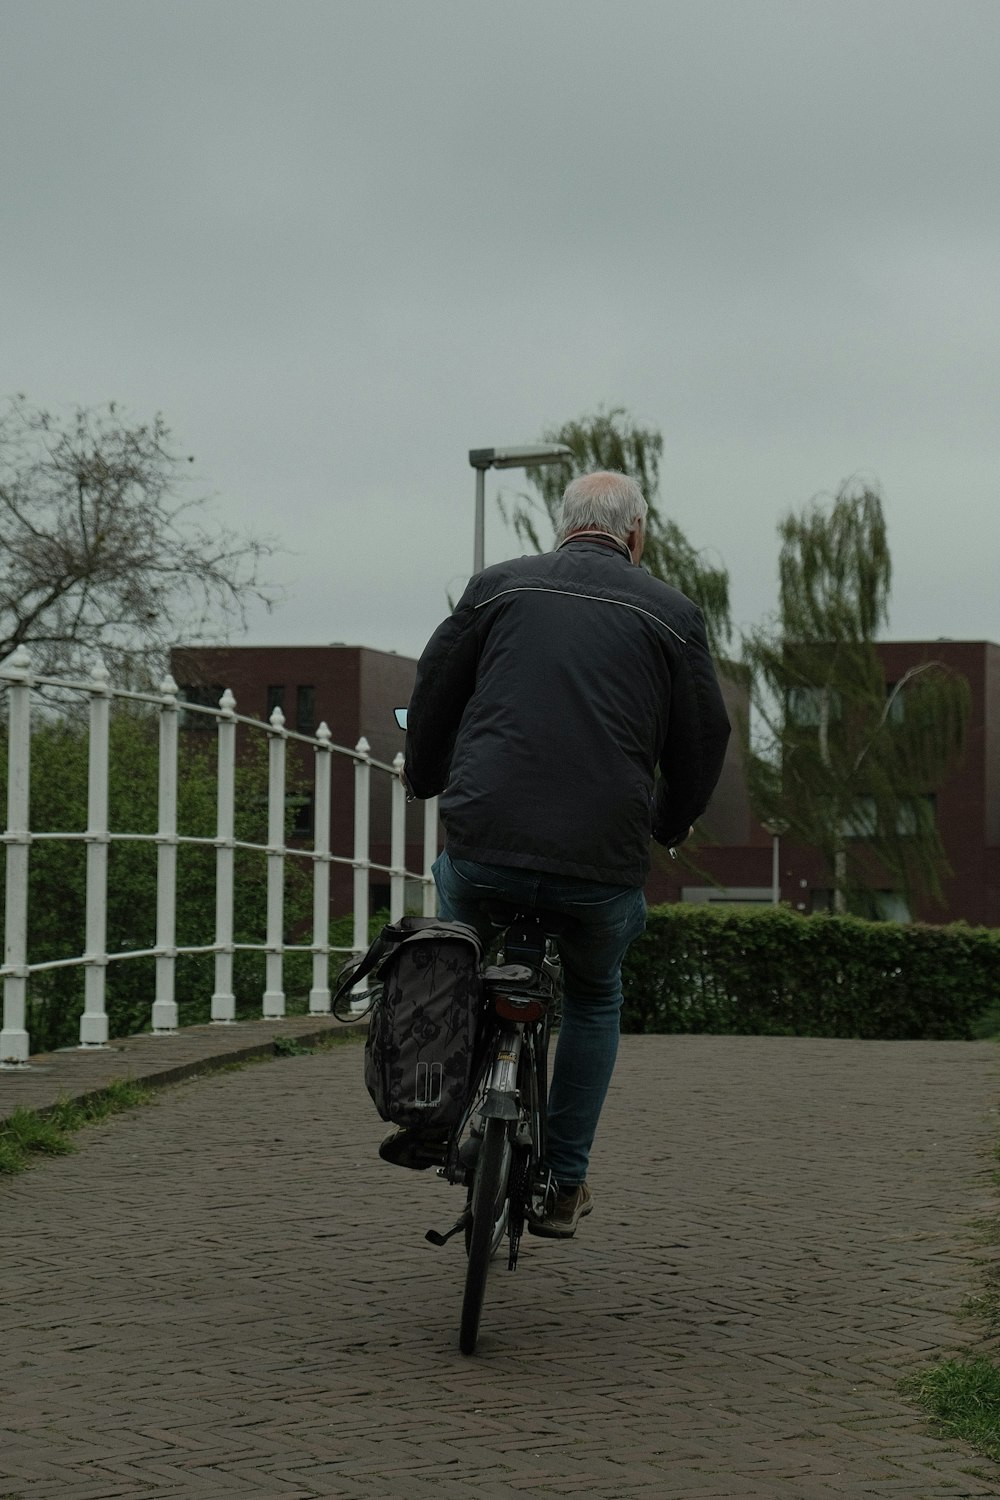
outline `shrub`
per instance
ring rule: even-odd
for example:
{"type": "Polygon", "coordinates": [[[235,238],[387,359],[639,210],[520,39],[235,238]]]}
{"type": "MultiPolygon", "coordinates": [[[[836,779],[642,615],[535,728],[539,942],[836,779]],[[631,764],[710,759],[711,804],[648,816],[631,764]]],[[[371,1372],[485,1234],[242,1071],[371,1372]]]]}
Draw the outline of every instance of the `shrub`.
{"type": "Polygon", "coordinates": [[[688,1032],[900,1039],[968,1039],[975,1035],[980,1018],[997,1002],[1000,982],[1000,936],[991,929],[974,929],[959,923],[949,926],[905,925],[838,916],[802,917],[783,909],[720,909],[701,905],[652,907],[645,936],[633,945],[625,964],[623,1030],[633,1032],[688,1032]]]}

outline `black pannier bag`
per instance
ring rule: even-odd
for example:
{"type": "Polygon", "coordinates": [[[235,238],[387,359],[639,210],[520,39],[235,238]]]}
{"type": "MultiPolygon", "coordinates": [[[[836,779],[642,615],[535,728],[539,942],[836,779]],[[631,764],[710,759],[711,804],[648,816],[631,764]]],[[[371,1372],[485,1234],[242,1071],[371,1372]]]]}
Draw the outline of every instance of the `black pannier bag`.
{"type": "Polygon", "coordinates": [[[363,959],[342,974],[334,1000],[334,1012],[364,976],[372,972],[377,982],[372,996],[364,1065],[365,1083],[381,1117],[397,1125],[431,1131],[449,1130],[461,1120],[477,1073],[477,1051],[484,1006],[482,977],[483,946],[473,927],[432,918],[406,917],[384,927],[363,959]]]}

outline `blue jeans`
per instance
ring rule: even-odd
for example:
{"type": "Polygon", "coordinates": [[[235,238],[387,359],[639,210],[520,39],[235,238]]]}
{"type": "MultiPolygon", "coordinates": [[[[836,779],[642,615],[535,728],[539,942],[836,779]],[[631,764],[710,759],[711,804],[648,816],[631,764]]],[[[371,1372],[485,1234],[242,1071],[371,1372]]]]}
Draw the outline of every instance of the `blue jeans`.
{"type": "Polygon", "coordinates": [[[487,941],[492,929],[479,904],[491,898],[505,899],[527,909],[540,908],[558,913],[568,919],[558,938],[564,973],[563,1019],[558,1036],[548,1102],[549,1136],[548,1163],[561,1188],[569,1189],[585,1181],[591,1147],[616,1060],[622,999],[621,965],[629,945],[645,929],[646,905],[641,888],[601,885],[584,880],[511,867],[483,865],[450,856],[445,850],[433,866],[441,917],[474,926],[487,941]]]}

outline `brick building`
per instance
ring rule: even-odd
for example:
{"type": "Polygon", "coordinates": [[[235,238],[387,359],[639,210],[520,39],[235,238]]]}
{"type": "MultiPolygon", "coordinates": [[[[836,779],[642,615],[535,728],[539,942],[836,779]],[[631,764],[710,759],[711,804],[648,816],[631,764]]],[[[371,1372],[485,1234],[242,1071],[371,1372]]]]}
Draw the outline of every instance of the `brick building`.
{"type": "MultiPolygon", "coordinates": [[[[390,764],[405,742],[391,711],[409,701],[417,664],[411,659],[362,647],[338,644],[326,646],[262,646],[178,647],[171,652],[171,672],[186,701],[215,707],[226,687],[235,695],[237,713],[267,722],[275,706],[283,711],[287,729],[312,735],[322,721],[329,727],[333,744],[351,750],[365,737],[374,759],[390,764]]],[[[334,855],[349,856],[353,852],[354,808],[353,760],[334,754],[331,771],[331,849],[334,855]]],[[[390,777],[373,773],[371,785],[371,858],[374,863],[389,864],[390,812],[390,777]]],[[[297,766],[302,787],[289,797],[296,809],[296,830],[305,840],[312,837],[312,807],[309,792],[311,751],[293,740],[289,742],[290,767],[297,766]]],[[[331,870],[331,908],[335,916],[350,911],[353,898],[351,869],[334,863],[331,870]]],[[[414,805],[407,815],[407,867],[414,871],[423,868],[423,811],[414,805]]],[[[372,911],[389,905],[388,875],[372,872],[370,895],[372,911]]],[[[200,715],[189,715],[184,726],[190,733],[211,727],[212,721],[200,715]]]]}
{"type": "MultiPolygon", "coordinates": [[[[351,749],[363,735],[376,758],[390,763],[404,741],[392,718],[392,707],[408,702],[417,664],[412,659],[355,646],[178,647],[172,655],[172,672],[188,700],[215,704],[226,686],[236,695],[238,712],[265,720],[276,705],[282,708],[289,728],[310,734],[324,720],[335,743],[351,749]]],[[[962,919],[976,925],[1000,926],[1000,646],[984,641],[883,642],[877,646],[888,688],[914,666],[937,660],[968,678],[973,700],[964,757],[943,785],[928,788],[953,875],[945,881],[947,908],[925,907],[912,914],[932,923],[962,919]]],[[[675,862],[657,847],[647,890],[649,901],[771,902],[773,840],[752,814],[746,790],[738,732],[734,732],[719,787],[702,825],[703,841],[675,862]]],[[[782,840],[779,845],[780,899],[805,912],[827,909],[830,885],[817,853],[782,840]]],[[[334,757],[331,842],[334,852],[350,852],[353,835],[353,787],[350,761],[334,757]]],[[[389,829],[388,777],[372,780],[372,859],[387,864],[389,829]]],[[[422,860],[422,824],[418,810],[411,807],[407,829],[408,867],[419,868],[422,860]]],[[[735,728],[745,710],[745,693],[736,681],[725,680],[722,686],[735,728]]],[[[373,874],[371,894],[375,906],[387,904],[387,876],[373,874]]],[[[346,910],[350,902],[348,875],[337,876],[335,909],[346,910]]],[[[893,892],[883,892],[886,914],[906,915],[893,892]]],[[[308,809],[304,809],[302,832],[307,834],[308,809]]]]}
{"type": "MultiPolygon", "coordinates": [[[[923,642],[884,642],[877,645],[888,691],[910,668],[936,661],[965,676],[972,692],[964,756],[942,785],[926,788],[952,873],[944,882],[946,907],[925,904],[909,914],[897,893],[887,890],[880,893],[883,914],[938,923],[962,919],[974,925],[1000,926],[1000,646],[987,642],[938,640],[923,642]]],[[[722,784],[703,825],[711,841],[690,854],[696,869],[659,858],[649,890],[651,899],[662,900],[769,902],[772,898],[772,838],[752,815],[746,794],[738,746],[732,746],[722,784]]],[[[816,852],[779,840],[780,900],[808,913],[829,908],[829,879],[816,852]]],[[[727,688],[731,711],[745,712],[745,698],[732,683],[727,688]]]]}

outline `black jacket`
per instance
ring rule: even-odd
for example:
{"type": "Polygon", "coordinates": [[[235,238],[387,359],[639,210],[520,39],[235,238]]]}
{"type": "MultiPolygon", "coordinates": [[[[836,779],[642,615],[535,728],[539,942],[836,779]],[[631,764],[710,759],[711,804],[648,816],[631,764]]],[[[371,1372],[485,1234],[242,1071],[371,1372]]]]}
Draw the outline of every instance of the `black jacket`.
{"type": "Polygon", "coordinates": [[[449,852],[456,857],[567,875],[607,884],[642,886],[650,865],[649,836],[664,844],[681,839],[706,808],[721,771],[730,726],[708,650],[701,611],[686,596],[644,572],[612,545],[580,538],[556,551],[497,564],[474,576],[452,616],[437,629],[421,656],[408,717],[406,772],[411,788],[421,799],[440,794],[449,852]]]}

